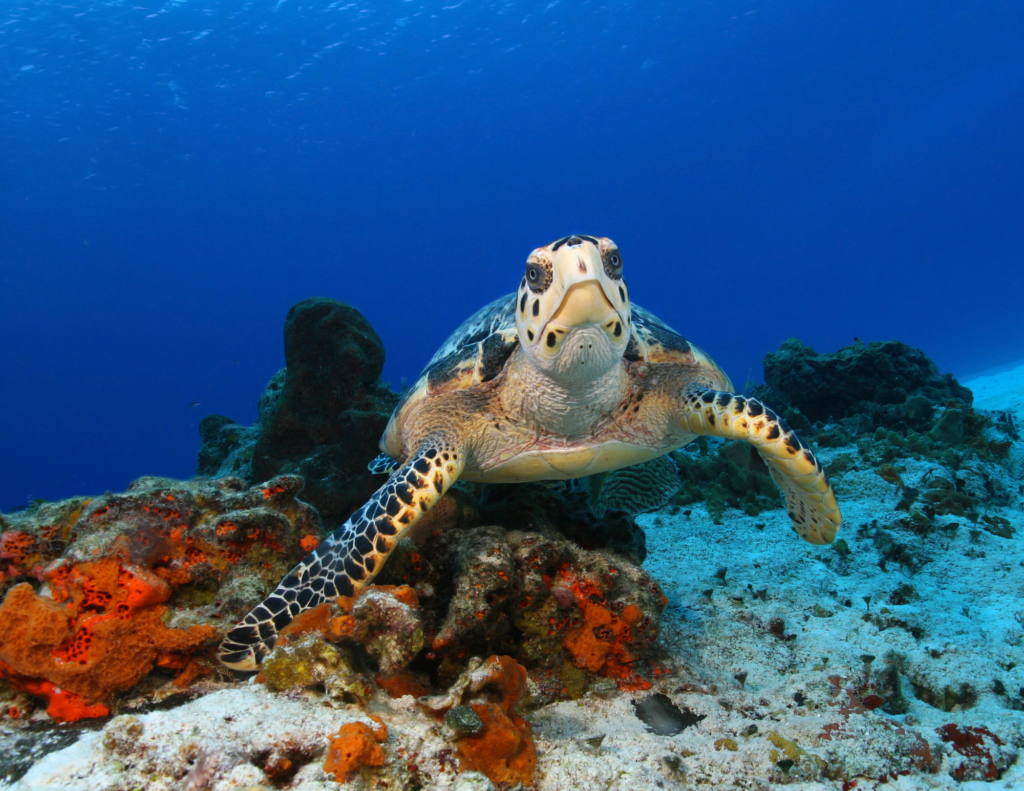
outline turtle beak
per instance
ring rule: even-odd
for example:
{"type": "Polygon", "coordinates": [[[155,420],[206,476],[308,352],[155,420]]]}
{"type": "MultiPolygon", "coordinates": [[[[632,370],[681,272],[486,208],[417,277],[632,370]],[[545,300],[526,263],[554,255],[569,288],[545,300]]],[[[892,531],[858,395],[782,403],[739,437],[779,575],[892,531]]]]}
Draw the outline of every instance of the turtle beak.
{"type": "Polygon", "coordinates": [[[555,252],[554,263],[556,274],[554,287],[562,290],[561,301],[550,317],[549,322],[566,330],[603,324],[618,317],[614,303],[606,292],[602,277],[603,273],[600,253],[596,245],[582,242],[574,246],[567,244],[555,252]]]}
{"type": "Polygon", "coordinates": [[[588,279],[571,285],[566,291],[561,303],[551,318],[551,322],[566,328],[572,328],[602,324],[617,314],[598,280],[588,279]]]}

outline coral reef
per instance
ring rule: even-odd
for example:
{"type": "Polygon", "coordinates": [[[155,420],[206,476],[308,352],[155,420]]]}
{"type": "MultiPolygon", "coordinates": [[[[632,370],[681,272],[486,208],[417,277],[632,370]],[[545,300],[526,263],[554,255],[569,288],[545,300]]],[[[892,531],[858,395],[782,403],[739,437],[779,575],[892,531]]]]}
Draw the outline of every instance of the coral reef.
{"type": "Polygon", "coordinates": [[[16,688],[48,700],[48,713],[62,721],[107,715],[113,696],[132,688],[155,667],[174,672],[179,687],[210,670],[192,656],[261,599],[322,534],[314,509],[295,498],[303,484],[297,476],[281,476],[251,489],[237,478],[183,482],[160,478],[142,478],[130,485],[128,492],[42,504],[33,510],[6,515],[6,597],[0,609],[0,673],[16,688]]]}
{"type": "Polygon", "coordinates": [[[788,422],[820,448],[857,442],[861,454],[878,464],[888,464],[898,457],[910,456],[933,459],[955,468],[966,453],[988,460],[1005,460],[1015,431],[1008,417],[973,410],[973,394],[949,374],[941,375],[936,365],[921,351],[896,341],[856,343],[831,354],[819,354],[792,338],[763,359],[765,384],[754,388],[752,394],[771,404],[788,422]]]}
{"type": "Polygon", "coordinates": [[[203,444],[199,457],[198,473],[206,475],[236,474],[251,482],[283,474],[299,475],[307,482],[303,498],[317,509],[326,527],[335,528],[356,508],[363,504],[381,483],[366,468],[367,461],[377,455],[379,441],[399,396],[379,380],[384,361],[384,346],[370,325],[355,308],[329,299],[318,298],[301,301],[289,310],[284,327],[285,369],[274,376],[260,400],[258,421],[251,427],[240,426],[220,415],[207,416],[199,426],[203,444]]]}
{"type": "Polygon", "coordinates": [[[379,578],[382,582],[407,583],[419,590],[428,651],[426,657],[441,662],[437,674],[442,683],[461,672],[465,654],[508,654],[524,665],[539,688],[538,695],[550,698],[581,694],[586,685],[600,677],[612,678],[623,687],[645,687],[664,598],[655,582],[628,557],[583,549],[552,532],[527,532],[491,525],[482,527],[437,529],[418,544],[403,540],[379,578]]]}
{"type": "MultiPolygon", "coordinates": [[[[1007,415],[974,410],[972,393],[949,375],[942,375],[924,353],[898,342],[855,344],[832,354],[818,354],[793,338],[764,358],[765,385],[754,387],[751,394],[769,403],[817,449],[833,484],[842,500],[844,481],[866,467],[894,488],[897,510],[907,515],[890,520],[887,529],[870,528],[884,562],[893,561],[910,570],[920,563],[892,533],[892,528],[907,529],[921,536],[933,532],[948,514],[965,518],[980,530],[1011,538],[1016,528],[1003,516],[989,511],[1009,505],[1014,493],[989,463],[1008,469],[1015,428],[1007,415]],[[919,460],[936,465],[917,485],[906,485],[906,460],[919,460]]],[[[701,439],[675,454],[683,484],[668,510],[671,515],[691,504],[704,502],[715,524],[721,524],[727,507],[737,509],[752,517],[782,505],[779,495],[758,455],[741,442],[720,444],[701,439]]]]}
{"type": "Polygon", "coordinates": [[[655,582],[628,556],[584,549],[557,535],[547,516],[531,515],[530,509],[516,510],[518,522],[532,524],[545,532],[510,530],[494,525],[466,526],[487,516],[510,515],[509,504],[526,502],[538,495],[543,503],[559,498],[543,487],[531,487],[517,497],[494,500],[481,507],[477,498],[462,491],[450,492],[411,537],[401,542],[374,585],[303,614],[287,627],[263,665],[261,679],[274,689],[323,689],[339,699],[362,701],[369,696],[370,680],[393,696],[426,694],[433,684],[446,685],[464,671],[469,655],[508,654],[523,665],[537,685],[536,701],[579,696],[600,678],[611,679],[623,689],[649,688],[660,612],[666,601],[655,582]]]}
{"type": "MultiPolygon", "coordinates": [[[[819,354],[792,338],[764,359],[765,384],[753,388],[751,394],[772,406],[815,447],[826,448],[855,443],[860,459],[876,466],[877,473],[892,484],[903,486],[894,460],[907,456],[938,461],[955,472],[977,460],[1006,461],[1014,428],[1006,417],[973,410],[971,392],[949,375],[940,375],[935,364],[920,351],[899,342],[856,343],[833,354],[819,354]]],[[[780,494],[758,454],[748,444],[699,438],[693,444],[672,454],[678,466],[682,487],[669,501],[671,515],[693,503],[704,503],[716,524],[721,524],[729,507],[751,516],[782,507],[780,494]]],[[[955,481],[935,480],[923,500],[939,503],[938,509],[959,509],[962,516],[973,496],[955,481]]],[[[832,477],[847,470],[856,463],[852,454],[843,454],[831,460],[827,470],[832,477]]],[[[974,473],[980,480],[974,488],[981,495],[992,478],[975,465],[974,473]]],[[[905,490],[908,506],[922,494],[912,489],[905,490]]],[[[987,490],[996,505],[1004,493],[987,490]]],[[[985,529],[1008,530],[1006,524],[988,524],[985,529]]]]}
{"type": "MultiPolygon", "coordinates": [[[[365,702],[379,686],[392,694],[421,694],[460,675],[469,655],[510,654],[537,677],[539,700],[579,695],[600,677],[613,678],[623,689],[648,687],[659,613],[665,601],[656,585],[629,556],[584,550],[557,534],[561,519],[597,541],[604,526],[619,545],[643,555],[643,534],[626,513],[596,519],[581,500],[540,486],[495,488],[491,491],[466,486],[449,493],[411,539],[403,541],[377,586],[303,614],[283,632],[260,677],[271,689],[322,689],[338,700],[365,702]],[[532,528],[538,533],[479,524],[493,519],[532,528]]],[[[263,596],[322,536],[316,512],[298,498],[302,478],[285,474],[253,488],[233,476],[182,483],[158,478],[141,478],[124,493],[44,505],[7,518],[5,537],[9,584],[16,582],[0,615],[0,628],[16,623],[15,613],[30,614],[6,630],[0,649],[6,677],[18,689],[48,699],[51,713],[64,719],[102,715],[155,667],[174,673],[181,687],[210,670],[202,653],[209,642],[263,596]],[[23,581],[49,586],[38,593],[23,581]]]]}
{"type": "Polygon", "coordinates": [[[62,553],[68,542],[72,528],[77,522],[84,508],[92,501],[88,498],[78,497],[54,503],[38,501],[27,510],[0,517],[0,525],[4,529],[0,536],[0,593],[4,593],[16,579],[27,579],[41,581],[46,565],[62,553]]]}
{"type": "MultiPolygon", "coordinates": [[[[999,457],[1001,429],[953,398],[935,405],[928,423],[882,426],[848,417],[807,427],[825,440],[821,460],[834,476],[848,525],[832,547],[811,548],[785,539],[786,512],[771,509],[778,495],[744,445],[708,442],[677,453],[682,487],[674,504],[634,520],[626,513],[591,514],[587,492],[543,485],[455,486],[402,542],[370,589],[303,613],[285,628],[255,683],[243,686],[207,678],[156,708],[146,692],[205,666],[199,652],[181,669],[158,667],[129,693],[114,693],[108,707],[121,715],[62,753],[42,757],[24,778],[23,789],[70,787],[98,791],[132,788],[324,788],[338,783],[373,788],[504,789],[751,788],[813,785],[817,788],[948,787],[971,781],[1024,782],[1018,755],[1024,740],[1024,613],[1012,592],[1022,585],[1020,446],[999,457]],[[368,721],[368,710],[387,721],[388,736],[368,721]],[[769,487],[749,499],[744,484],[769,487]]],[[[168,629],[227,625],[222,593],[239,588],[256,598],[276,581],[283,561],[271,544],[300,555],[320,534],[282,525],[280,539],[259,537],[242,552],[243,576],[211,545],[194,545],[209,561],[190,566],[178,542],[198,540],[192,527],[144,542],[125,531],[84,521],[95,505],[81,499],[4,517],[6,585],[41,584],[52,570],[111,560],[154,576],[170,589],[165,615],[168,629]],[[37,516],[80,510],[74,519],[37,516]]],[[[0,697],[10,727],[29,729],[47,723],[23,692],[0,679],[0,697]]],[[[253,488],[248,495],[285,514],[292,482],[253,488]]],[[[84,595],[86,578],[69,576],[65,605],[84,595]]],[[[49,681],[19,677],[43,697],[64,689],[49,681]]],[[[205,509],[225,480],[197,482],[205,509]]],[[[49,582],[34,595],[47,602],[60,588],[49,582]]],[[[10,771],[22,773],[31,762],[20,756],[10,771]]],[[[248,490],[235,478],[233,498],[248,490]]],[[[209,529],[223,515],[202,517],[209,529]]]]}

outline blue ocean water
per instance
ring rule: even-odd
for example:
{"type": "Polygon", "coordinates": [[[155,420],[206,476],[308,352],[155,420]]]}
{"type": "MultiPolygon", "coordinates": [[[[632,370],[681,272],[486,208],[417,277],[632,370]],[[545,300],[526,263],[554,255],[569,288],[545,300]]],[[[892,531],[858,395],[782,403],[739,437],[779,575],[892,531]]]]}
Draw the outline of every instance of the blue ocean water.
{"type": "Polygon", "coordinates": [[[0,511],[47,499],[119,489],[143,473],[188,477],[194,472],[199,419],[213,412],[251,423],[262,386],[283,363],[281,331],[287,308],[307,296],[329,296],[357,306],[379,331],[388,353],[385,377],[395,385],[416,375],[446,335],[477,307],[516,288],[529,250],[572,232],[611,236],[622,248],[632,297],[710,353],[739,384],[760,377],[760,358],[792,335],[825,352],[853,341],[897,338],[924,349],[944,369],[962,376],[1024,357],[1024,6],[1017,2],[767,2],[751,0],[644,2],[411,0],[34,2],[9,0],[0,7],[0,511]]]}

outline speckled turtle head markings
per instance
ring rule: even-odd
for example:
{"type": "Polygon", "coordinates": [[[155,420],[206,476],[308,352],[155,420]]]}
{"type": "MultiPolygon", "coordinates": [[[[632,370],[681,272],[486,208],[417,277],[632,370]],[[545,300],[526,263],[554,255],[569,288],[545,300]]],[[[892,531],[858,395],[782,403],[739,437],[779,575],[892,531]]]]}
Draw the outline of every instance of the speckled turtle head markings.
{"type": "Polygon", "coordinates": [[[706,434],[754,444],[785,494],[789,516],[798,535],[813,543],[831,542],[842,521],[837,501],[813,452],[773,411],[756,400],[733,394],[730,380],[709,356],[647,311],[631,302],[618,247],[608,238],[574,234],[531,252],[516,291],[486,306],[466,320],[441,347],[395,409],[381,442],[382,455],[369,462],[369,470],[390,476],[377,492],[303,561],[222,641],[220,661],[239,670],[254,670],[273,646],[281,629],[300,612],[341,595],[349,596],[371,582],[398,541],[459,477],[474,481],[503,482],[600,477],[609,471],[655,459],[706,434]]]}
{"type": "Polygon", "coordinates": [[[623,277],[622,255],[611,239],[577,235],[564,238],[533,251],[527,259],[524,276],[517,294],[515,322],[520,342],[534,364],[543,370],[585,366],[595,357],[621,358],[629,342],[630,305],[623,277]],[[562,353],[567,345],[577,353],[562,353]]]}

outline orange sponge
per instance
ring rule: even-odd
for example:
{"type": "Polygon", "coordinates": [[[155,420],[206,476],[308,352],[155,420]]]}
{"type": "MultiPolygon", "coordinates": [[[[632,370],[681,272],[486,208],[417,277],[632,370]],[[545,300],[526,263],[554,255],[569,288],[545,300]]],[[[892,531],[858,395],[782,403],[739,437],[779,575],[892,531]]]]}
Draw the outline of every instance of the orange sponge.
{"type": "MultiPolygon", "coordinates": [[[[162,619],[166,609],[162,604],[171,595],[167,583],[142,568],[126,564],[116,558],[53,568],[47,571],[53,599],[37,595],[27,583],[12,587],[0,608],[0,658],[10,669],[14,686],[30,693],[47,695],[41,685],[47,683],[82,699],[85,706],[107,701],[113,693],[131,688],[157,664],[167,667],[183,667],[197,647],[216,633],[212,626],[196,626],[187,630],[167,628],[162,619]]],[[[105,711],[81,716],[104,716],[105,711]]]]}
{"type": "Polygon", "coordinates": [[[477,703],[470,706],[484,724],[478,733],[465,736],[457,742],[460,771],[474,770],[482,772],[495,784],[532,785],[536,768],[536,754],[532,736],[532,728],[528,722],[503,710],[497,703],[477,703]]]}
{"type": "Polygon", "coordinates": [[[617,615],[609,606],[600,590],[589,579],[576,577],[566,566],[560,570],[560,584],[572,592],[582,615],[583,622],[563,635],[562,645],[572,656],[576,666],[607,677],[616,678],[621,689],[647,689],[652,685],[633,671],[632,664],[638,658],[629,650],[632,646],[632,629],[644,618],[641,609],[634,604],[626,605],[617,615]]]}
{"type": "Polygon", "coordinates": [[[380,767],[385,763],[385,754],[377,742],[387,740],[387,727],[382,725],[376,731],[360,721],[343,725],[337,735],[332,739],[324,766],[325,772],[334,775],[339,782],[344,782],[348,774],[360,766],[380,767]]]}
{"type": "Polygon", "coordinates": [[[110,709],[103,704],[87,705],[79,696],[55,686],[51,682],[28,678],[16,673],[5,663],[0,660],[0,677],[9,680],[14,686],[23,691],[46,699],[48,703],[47,712],[50,717],[59,722],[73,722],[86,718],[104,717],[110,714],[110,709]]]}

